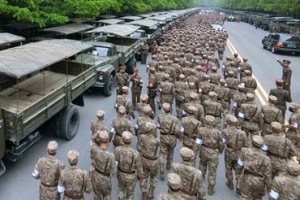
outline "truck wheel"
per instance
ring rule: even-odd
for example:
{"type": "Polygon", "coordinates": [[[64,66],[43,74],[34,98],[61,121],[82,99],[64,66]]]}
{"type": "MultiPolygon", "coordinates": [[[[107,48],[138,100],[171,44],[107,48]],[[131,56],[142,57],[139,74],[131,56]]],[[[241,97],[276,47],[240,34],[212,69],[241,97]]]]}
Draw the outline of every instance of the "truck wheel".
{"type": "Polygon", "coordinates": [[[104,96],[108,97],[112,95],[113,85],[113,75],[110,75],[110,77],[108,81],[105,85],[103,89],[103,92],[104,96]]]}
{"type": "Polygon", "coordinates": [[[76,136],[79,125],[80,116],[77,108],[73,105],[69,105],[64,111],[64,114],[63,112],[59,122],[59,136],[67,140],[71,140],[76,136]]]}
{"type": "Polygon", "coordinates": [[[271,47],[271,51],[273,54],[277,53],[277,50],[273,47],[271,47]]]}

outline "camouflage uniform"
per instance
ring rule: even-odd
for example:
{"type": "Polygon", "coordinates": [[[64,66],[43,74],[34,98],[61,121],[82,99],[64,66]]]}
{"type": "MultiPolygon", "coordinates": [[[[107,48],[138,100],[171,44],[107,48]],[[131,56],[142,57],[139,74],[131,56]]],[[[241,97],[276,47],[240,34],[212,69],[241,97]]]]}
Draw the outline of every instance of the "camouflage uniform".
{"type": "Polygon", "coordinates": [[[65,167],[63,163],[54,157],[57,152],[57,148],[58,144],[54,141],[50,141],[47,148],[49,155],[46,157],[40,158],[35,166],[34,171],[33,169],[32,175],[35,179],[39,179],[41,180],[40,184],[40,188],[39,199],[42,200],[59,200],[60,196],[57,190],[58,180],[61,172],[64,168],[65,167]]]}
{"type": "Polygon", "coordinates": [[[134,73],[130,78],[130,82],[132,83],[131,90],[132,100],[133,108],[136,109],[136,104],[140,102],[140,98],[142,90],[143,85],[143,81],[140,75],[138,75],[138,70],[136,69],[134,69],[134,73]]]}
{"type": "Polygon", "coordinates": [[[155,68],[151,67],[150,69],[148,86],[147,85],[148,89],[149,103],[151,107],[154,112],[155,113],[156,113],[155,102],[155,98],[157,94],[157,91],[158,81],[157,77],[155,73],[155,68]]]}
{"type": "Polygon", "coordinates": [[[272,178],[279,175],[281,173],[285,173],[285,169],[287,162],[289,158],[294,156],[299,157],[299,154],[294,146],[290,140],[286,138],[281,135],[282,131],[282,126],[280,123],[276,122],[272,122],[271,124],[273,132],[273,135],[268,135],[264,136],[265,144],[263,150],[267,152],[267,154],[271,160],[272,166],[272,178]]]}
{"type": "Polygon", "coordinates": [[[240,200],[261,200],[265,194],[266,188],[269,192],[271,185],[271,172],[272,168],[270,159],[259,149],[264,145],[264,141],[261,136],[254,135],[252,138],[252,142],[253,148],[242,148],[241,154],[238,161],[239,166],[242,167],[243,171],[239,182],[239,186],[241,193],[240,200]]]}
{"type": "Polygon", "coordinates": [[[64,195],[63,200],[84,200],[84,193],[90,193],[92,190],[92,186],[90,177],[88,172],[84,170],[79,169],[77,166],[79,157],[79,152],[75,150],[72,150],[67,153],[68,160],[70,164],[70,168],[62,170],[60,174],[60,176],[58,186],[58,192],[63,193],[64,193],[64,195]]]}
{"type": "Polygon", "coordinates": [[[243,58],[243,62],[241,63],[240,64],[240,79],[243,79],[246,75],[246,70],[250,71],[251,75],[252,73],[252,67],[248,62],[247,64],[248,59],[247,58],[243,58]]]}
{"type": "Polygon", "coordinates": [[[185,116],[187,108],[190,106],[194,106],[197,110],[196,114],[195,115],[197,120],[199,120],[203,125],[204,123],[204,109],[202,105],[200,104],[200,100],[198,99],[199,97],[197,93],[193,92],[191,92],[190,95],[190,100],[189,102],[184,104],[183,111],[184,111],[183,115],[185,116]]]}
{"type": "Polygon", "coordinates": [[[243,84],[239,84],[241,85],[238,85],[238,91],[232,95],[231,99],[232,105],[232,111],[235,116],[238,117],[238,113],[240,112],[241,105],[245,103],[246,103],[247,99],[246,94],[244,92],[244,88],[243,84]]]}
{"type": "Polygon", "coordinates": [[[213,195],[215,193],[214,188],[216,184],[216,179],[219,156],[219,154],[223,152],[224,146],[224,139],[222,133],[222,132],[215,128],[214,129],[215,123],[215,119],[213,116],[207,115],[205,118],[205,127],[200,127],[197,136],[196,144],[201,145],[199,153],[199,155],[200,160],[199,165],[200,170],[204,173],[203,174],[204,178],[207,170],[208,168],[208,184],[209,182],[208,193],[209,195],[213,195]]]}
{"type": "Polygon", "coordinates": [[[124,106],[120,106],[119,109],[119,116],[112,120],[112,126],[111,124],[112,130],[111,128],[111,133],[114,134],[113,140],[113,144],[117,147],[118,146],[123,145],[122,134],[125,131],[129,131],[132,133],[134,133],[134,127],[131,122],[130,120],[125,117],[126,111],[125,107],[124,106]]]}
{"type": "Polygon", "coordinates": [[[218,55],[220,60],[224,59],[223,58],[224,53],[226,44],[224,43],[222,39],[219,39],[217,45],[218,55]]]}
{"type": "Polygon", "coordinates": [[[123,93],[122,95],[118,95],[116,101],[115,107],[117,111],[120,106],[124,106],[126,110],[126,116],[129,120],[130,119],[130,115],[133,119],[135,119],[134,108],[132,102],[127,98],[128,94],[128,88],[127,86],[123,86],[122,89],[122,93],[123,93]]]}
{"type": "Polygon", "coordinates": [[[152,111],[150,115],[151,119],[154,119],[155,118],[155,114],[151,107],[150,106],[148,102],[149,99],[148,96],[149,95],[143,94],[141,96],[141,102],[139,103],[137,103],[137,113],[138,111],[139,115],[142,115],[143,109],[145,107],[150,107],[152,111]]]}
{"type": "Polygon", "coordinates": [[[117,95],[121,95],[122,93],[121,91],[123,86],[127,86],[128,88],[129,84],[129,80],[130,76],[125,71],[126,67],[125,66],[121,66],[120,68],[120,72],[115,75],[115,81],[114,79],[116,89],[117,95]]]}
{"type": "Polygon", "coordinates": [[[101,131],[104,130],[108,131],[108,129],[105,124],[104,119],[105,112],[102,110],[98,110],[96,113],[96,115],[98,119],[98,120],[91,123],[91,131],[93,136],[97,131],[101,131]]]}
{"type": "Polygon", "coordinates": [[[236,68],[237,67],[240,65],[241,61],[241,59],[239,58],[237,53],[234,53],[234,58],[233,56],[232,60],[235,64],[236,68]]]}
{"type": "Polygon", "coordinates": [[[130,145],[132,140],[132,135],[130,132],[126,131],[122,134],[124,145],[116,148],[114,153],[116,161],[118,162],[117,166],[118,170],[118,199],[122,200],[124,199],[129,200],[133,200],[134,198],[134,191],[136,183],[137,177],[143,178],[143,172],[141,158],[138,152],[132,148],[131,147],[130,145]]]}
{"type": "Polygon", "coordinates": [[[234,75],[233,71],[229,71],[228,73],[228,77],[224,80],[226,80],[227,87],[231,90],[230,91],[232,97],[237,91],[239,83],[239,79],[235,78],[234,75]]]}
{"type": "MultiPolygon", "coordinates": [[[[242,148],[246,148],[249,147],[247,136],[245,132],[237,128],[238,122],[237,118],[236,117],[232,115],[228,115],[227,118],[227,128],[223,129],[223,133],[225,140],[226,144],[225,155],[225,169],[226,181],[226,185],[232,190],[234,189],[233,182],[233,171],[235,172],[236,182],[236,186],[238,186],[238,182],[241,174],[241,169],[237,166],[238,157],[240,153],[242,148]]],[[[237,187],[236,188],[236,194],[240,194],[239,188],[237,187]]]]}
{"type": "Polygon", "coordinates": [[[180,177],[182,181],[182,186],[181,191],[185,194],[184,199],[191,200],[206,200],[205,184],[203,179],[203,175],[201,171],[198,169],[194,167],[194,161],[193,161],[195,156],[194,152],[191,149],[184,147],[180,149],[180,154],[182,158],[182,163],[173,163],[172,166],[172,171],[180,176],[180,177]]]}
{"type": "Polygon", "coordinates": [[[168,81],[170,77],[169,74],[165,74],[164,76],[164,80],[160,85],[159,92],[160,90],[160,105],[162,105],[164,103],[169,103],[171,106],[171,108],[173,103],[175,92],[175,88],[174,84],[168,81]]]}
{"type": "Polygon", "coordinates": [[[187,198],[184,198],[183,193],[180,191],[182,183],[179,175],[178,175],[174,173],[169,173],[168,176],[168,185],[169,189],[167,194],[161,194],[158,196],[158,200],[168,200],[173,199],[180,200],[184,200],[187,198]]]}
{"type": "Polygon", "coordinates": [[[290,139],[297,150],[300,154],[300,120],[299,105],[295,103],[291,103],[289,110],[291,109],[292,113],[290,117],[289,122],[288,130],[286,135],[288,139],[290,139]]]}
{"type": "Polygon", "coordinates": [[[282,111],[276,107],[275,106],[276,102],[277,104],[277,99],[276,97],[271,95],[270,97],[269,95],[269,105],[264,105],[262,106],[263,124],[262,135],[268,135],[272,134],[272,131],[271,122],[275,121],[283,124],[284,123],[283,118],[282,111]]]}
{"type": "Polygon", "coordinates": [[[245,93],[255,93],[255,91],[257,87],[257,81],[251,76],[252,74],[253,73],[248,70],[245,71],[245,76],[241,79],[241,83],[244,83],[245,87],[245,93]]]}
{"type": "Polygon", "coordinates": [[[210,75],[210,83],[215,84],[213,85],[218,85],[219,83],[220,78],[221,80],[221,76],[217,73],[217,69],[216,67],[212,67],[211,70],[209,77],[210,75]]]}
{"type": "Polygon", "coordinates": [[[227,114],[229,112],[231,99],[230,92],[230,90],[226,87],[225,86],[226,83],[224,79],[220,79],[220,84],[214,86],[213,91],[217,94],[218,98],[217,102],[218,101],[222,105],[224,112],[224,114],[227,114]]]}
{"type": "Polygon", "coordinates": [[[184,82],[184,80],[185,76],[182,74],[180,74],[179,79],[179,81],[176,81],[174,85],[175,85],[175,99],[176,109],[177,117],[181,117],[182,108],[185,98],[184,91],[187,90],[188,86],[186,82],[184,82]]]}
{"type": "Polygon", "coordinates": [[[205,115],[210,115],[214,117],[215,117],[215,125],[217,125],[220,129],[221,125],[221,124],[223,112],[224,111],[222,106],[221,103],[217,102],[217,94],[214,92],[209,92],[210,100],[205,100],[207,101],[203,102],[203,106],[205,115]]]}
{"type": "Polygon", "coordinates": [[[176,117],[172,116],[170,104],[166,103],[163,104],[163,109],[165,113],[160,115],[158,118],[158,125],[160,129],[160,140],[161,144],[160,149],[160,175],[162,180],[164,180],[165,174],[165,164],[167,170],[170,170],[170,167],[173,160],[174,149],[175,149],[177,142],[177,138],[180,138],[181,134],[180,126],[180,122],[176,117]]]}
{"type": "Polygon", "coordinates": [[[150,60],[148,65],[147,70],[148,72],[148,69],[152,67],[157,70],[158,69],[159,63],[156,59],[157,59],[157,56],[156,55],[152,55],[152,60],[150,60]]]}
{"type": "Polygon", "coordinates": [[[204,102],[205,100],[209,100],[210,98],[209,99],[209,94],[213,89],[214,85],[209,82],[209,77],[208,75],[204,75],[204,81],[199,83],[199,93],[201,93],[201,101],[204,102]]]}
{"type": "Polygon", "coordinates": [[[140,153],[141,156],[144,175],[144,177],[148,182],[149,175],[150,177],[150,187],[148,191],[148,186],[147,182],[142,186],[142,200],[144,200],[148,198],[153,199],[154,197],[154,191],[156,187],[157,183],[157,178],[159,167],[159,160],[157,155],[158,149],[159,151],[160,144],[159,139],[155,138],[154,134],[156,130],[156,124],[154,123],[149,122],[145,125],[147,133],[149,134],[142,134],[140,137],[141,150],[140,153]]]}
{"type": "Polygon", "coordinates": [[[147,43],[143,43],[142,47],[140,48],[142,49],[141,54],[141,64],[146,64],[147,56],[149,51],[149,47],[147,43]]]}
{"type": "Polygon", "coordinates": [[[116,166],[115,159],[114,155],[107,150],[108,149],[108,145],[106,145],[106,148],[100,146],[102,143],[107,144],[109,143],[109,136],[108,132],[104,131],[98,131],[95,136],[94,134],[94,139],[95,145],[92,145],[90,153],[92,170],[91,169],[90,175],[94,193],[94,199],[97,200],[110,200],[111,198],[111,191],[112,187],[111,182],[111,175],[115,173],[116,171],[116,166]]]}

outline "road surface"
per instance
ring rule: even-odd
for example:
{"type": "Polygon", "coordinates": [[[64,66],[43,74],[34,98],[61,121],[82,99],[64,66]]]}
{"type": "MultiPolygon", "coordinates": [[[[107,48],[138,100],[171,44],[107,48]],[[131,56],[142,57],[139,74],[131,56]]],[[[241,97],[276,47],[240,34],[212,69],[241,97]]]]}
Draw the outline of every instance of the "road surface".
{"type": "MultiPolygon", "coordinates": [[[[6,162],[7,172],[4,176],[0,178],[0,200],[34,200],[38,199],[39,187],[39,181],[34,180],[31,176],[31,171],[34,165],[39,158],[46,155],[46,146],[49,140],[57,140],[59,144],[58,158],[62,160],[68,166],[66,156],[68,150],[75,149],[79,150],[80,154],[80,161],[79,166],[84,169],[88,170],[90,166],[90,160],[89,156],[90,146],[90,124],[95,118],[95,111],[102,108],[106,113],[106,121],[109,128],[112,119],[117,115],[114,108],[115,93],[111,97],[107,98],[94,91],[88,92],[84,95],[85,103],[85,107],[79,108],[81,119],[78,134],[72,141],[68,142],[54,136],[50,133],[44,133],[42,139],[30,149],[26,153],[22,159],[15,163],[6,162]]],[[[256,30],[254,27],[247,24],[234,22],[227,22],[225,27],[229,33],[229,37],[230,41],[238,52],[243,56],[247,56],[253,67],[255,75],[262,87],[266,92],[259,91],[262,101],[266,101],[267,95],[263,93],[269,93],[269,90],[274,87],[274,78],[281,78],[281,66],[276,62],[275,57],[272,53],[262,49],[261,40],[268,33],[261,30],[256,30]]],[[[225,186],[224,158],[220,155],[220,161],[218,169],[217,182],[215,195],[206,197],[209,200],[235,200],[240,198],[225,186]]],[[[297,68],[299,64],[299,57],[288,55],[276,55],[279,59],[287,58],[292,61],[291,66],[293,70],[292,85],[292,97],[296,102],[300,102],[300,91],[295,89],[300,86],[299,80],[300,70],[297,68]]],[[[167,192],[167,188],[166,183],[159,180],[155,193],[157,198],[158,194],[167,192]]],[[[117,180],[113,177],[112,199],[117,200],[117,180]]],[[[138,67],[144,80],[146,80],[145,66],[138,63],[138,67]]],[[[176,148],[174,162],[180,162],[179,150],[181,143],[176,148]]],[[[141,191],[138,183],[135,192],[135,199],[141,199],[141,191]]],[[[232,55],[232,47],[226,49],[225,55],[232,55]]],[[[92,195],[86,195],[86,200],[93,200],[92,195]]],[[[112,144],[109,148],[112,152],[114,148],[112,144]]],[[[199,166],[198,160],[196,165],[199,166]]]]}

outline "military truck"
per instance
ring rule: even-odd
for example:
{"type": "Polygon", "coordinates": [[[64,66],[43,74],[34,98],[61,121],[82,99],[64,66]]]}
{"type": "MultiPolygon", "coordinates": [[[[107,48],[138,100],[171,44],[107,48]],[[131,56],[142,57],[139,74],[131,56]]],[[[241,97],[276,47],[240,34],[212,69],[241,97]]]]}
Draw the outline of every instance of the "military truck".
{"type": "Polygon", "coordinates": [[[5,48],[10,48],[15,46],[22,45],[22,42],[25,41],[25,38],[23,37],[8,33],[0,33],[0,50],[7,49],[5,48]]]}
{"type": "Polygon", "coordinates": [[[94,84],[96,77],[96,72],[93,64],[89,64],[78,62],[81,58],[81,52],[86,51],[92,47],[91,45],[78,41],[66,39],[59,40],[53,39],[28,44],[0,51],[0,72],[3,76],[1,77],[0,94],[0,175],[4,174],[5,167],[2,161],[5,158],[14,161],[18,160],[27,149],[40,139],[41,127],[49,122],[54,129],[57,136],[59,136],[67,140],[71,140],[76,136],[79,124],[79,112],[75,105],[84,106],[82,93],[94,84]]]}

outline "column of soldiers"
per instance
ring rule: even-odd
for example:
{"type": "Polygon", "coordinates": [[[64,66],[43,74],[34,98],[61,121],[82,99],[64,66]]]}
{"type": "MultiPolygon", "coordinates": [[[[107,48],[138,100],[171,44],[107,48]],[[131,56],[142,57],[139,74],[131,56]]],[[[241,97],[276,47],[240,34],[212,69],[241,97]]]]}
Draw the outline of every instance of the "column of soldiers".
{"type": "Polygon", "coordinates": [[[131,77],[122,70],[116,81],[118,92],[116,104],[117,116],[113,119],[110,129],[105,126],[105,112],[101,110],[96,112],[97,120],[91,124],[92,133],[91,152],[91,168],[89,172],[78,169],[79,152],[73,150],[68,153],[70,169],[64,169],[64,165],[55,158],[58,143],[50,142],[48,146],[49,156],[39,160],[32,174],[37,179],[41,179],[40,194],[42,199],[58,199],[60,194],[64,194],[64,199],[84,199],[83,195],[94,190],[94,199],[111,199],[111,178],[116,174],[118,181],[118,199],[133,199],[136,182],[139,178],[142,192],[141,200],[154,199],[158,177],[164,182],[167,174],[168,190],[166,194],[159,194],[158,199],[177,199],[206,200],[206,194],[214,195],[219,157],[224,151],[226,184],[229,189],[234,190],[242,200],[259,200],[268,192],[270,199],[300,199],[300,182],[296,180],[300,172],[300,167],[298,163],[300,146],[300,113],[298,104],[292,102],[288,110],[292,113],[288,125],[284,125],[284,115],[287,108],[286,102],[291,102],[289,92],[285,90],[282,80],[276,80],[277,88],[270,91],[269,105],[257,106],[255,102],[256,81],[252,76],[252,68],[246,57],[240,60],[238,54],[229,57],[220,65],[219,63],[223,58],[227,36],[225,32],[213,30],[207,23],[201,23],[203,16],[198,14],[184,20],[181,24],[164,33],[160,44],[156,46],[148,66],[147,95],[135,92],[136,84],[142,82],[137,72],[131,77]],[[182,141],[182,147],[179,153],[182,159],[181,163],[173,163],[175,148],[182,141]],[[111,141],[115,147],[114,153],[108,152],[108,146],[111,141]],[[128,86],[132,83],[132,99],[128,98],[128,86]],[[137,139],[136,149],[132,147],[134,135],[137,139]],[[158,109],[162,109],[162,113],[158,115],[158,109]],[[199,164],[197,168],[197,157],[199,157],[199,164]],[[139,98],[133,97],[139,94],[139,98]],[[136,122],[131,121],[136,118],[136,122]]]}

